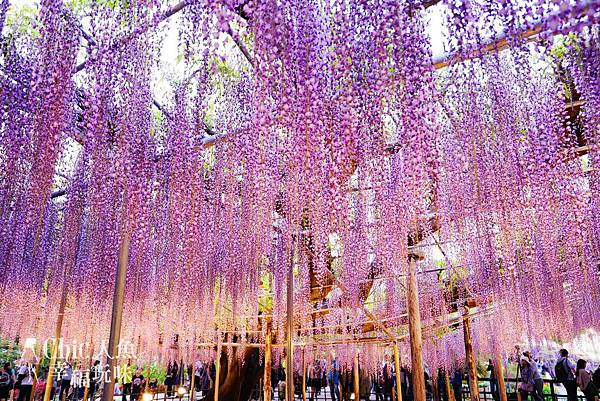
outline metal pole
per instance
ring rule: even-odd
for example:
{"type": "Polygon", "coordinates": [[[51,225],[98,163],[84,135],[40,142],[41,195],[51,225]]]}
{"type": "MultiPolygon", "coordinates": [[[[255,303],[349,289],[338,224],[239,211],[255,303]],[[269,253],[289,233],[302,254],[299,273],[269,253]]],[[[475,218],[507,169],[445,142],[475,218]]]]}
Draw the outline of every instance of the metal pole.
{"type": "Polygon", "coordinates": [[[419,305],[418,292],[418,286],[416,276],[416,260],[414,256],[409,256],[408,271],[408,284],[407,288],[408,302],[408,313],[411,353],[411,357],[413,372],[413,401],[426,401],[426,397],[424,377],[424,370],[422,352],[422,332],[419,305]]]}
{"type": "Polygon", "coordinates": [[[104,383],[103,390],[102,401],[114,401],[114,385],[111,376],[114,376],[114,370],[115,366],[117,349],[120,339],[124,299],[124,294],[127,266],[129,256],[130,240],[130,235],[126,230],[120,248],[118,266],[116,274],[116,279],[113,299],[111,323],[110,334],[109,338],[107,359],[108,365],[108,376],[104,383]]]}
{"type": "Polygon", "coordinates": [[[402,397],[403,397],[402,393],[401,382],[401,368],[400,364],[399,351],[397,342],[394,342],[393,345],[394,358],[394,362],[396,373],[396,400],[398,401],[402,401],[402,397]]]}
{"type": "Polygon", "coordinates": [[[294,245],[292,240],[292,246],[287,281],[287,338],[286,371],[286,401],[294,401],[293,360],[293,343],[292,339],[293,335],[293,263],[294,245]]]}

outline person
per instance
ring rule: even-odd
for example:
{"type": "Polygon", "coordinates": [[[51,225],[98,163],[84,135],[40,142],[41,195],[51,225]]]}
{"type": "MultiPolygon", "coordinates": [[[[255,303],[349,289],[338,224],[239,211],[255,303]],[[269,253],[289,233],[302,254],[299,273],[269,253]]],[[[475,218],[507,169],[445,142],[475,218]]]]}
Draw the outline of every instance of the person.
{"type": "Polygon", "coordinates": [[[373,385],[376,397],[376,401],[383,401],[383,380],[381,372],[380,372],[378,368],[374,374],[373,372],[373,385]]]}
{"type": "Polygon", "coordinates": [[[490,391],[494,400],[499,400],[499,396],[497,382],[495,371],[493,363],[491,359],[489,359],[488,362],[487,371],[491,373],[489,375],[490,387],[490,391]]]}
{"type": "Polygon", "coordinates": [[[131,360],[128,360],[127,364],[121,367],[120,381],[122,384],[122,400],[127,401],[127,396],[131,394],[132,378],[133,374],[133,369],[131,365],[131,360]]]}
{"type": "Polygon", "coordinates": [[[533,382],[534,386],[533,393],[533,397],[538,401],[544,401],[543,392],[544,382],[542,377],[537,363],[534,359],[529,351],[525,351],[523,355],[527,357],[531,369],[533,382]]]}
{"type": "Polygon", "coordinates": [[[119,380],[117,379],[115,380],[114,389],[114,394],[115,396],[119,396],[122,395],[122,387],[119,383],[119,380]]]}
{"type": "Polygon", "coordinates": [[[302,399],[302,378],[299,373],[300,372],[294,372],[293,376],[294,390],[294,394],[299,397],[298,398],[302,399]]]}
{"type": "Polygon", "coordinates": [[[534,378],[534,369],[530,360],[530,359],[525,356],[520,358],[521,376],[521,380],[519,384],[519,391],[521,395],[521,400],[527,400],[530,393],[533,400],[538,401],[544,401],[537,393],[534,378]]]}
{"type": "Polygon", "coordinates": [[[370,377],[367,372],[364,368],[359,368],[359,391],[361,400],[370,401],[371,383],[370,377]]]}
{"type": "Polygon", "coordinates": [[[165,380],[164,379],[164,384],[166,387],[166,393],[167,397],[172,397],[173,395],[173,367],[170,361],[167,366],[165,380]]]}
{"type": "Polygon", "coordinates": [[[401,386],[402,399],[408,399],[409,391],[409,389],[412,393],[412,387],[410,384],[411,376],[409,371],[404,365],[403,367],[402,365],[400,374],[401,386]]]}
{"type": "Polygon", "coordinates": [[[450,382],[452,386],[454,394],[454,397],[455,401],[461,401],[462,399],[462,389],[463,377],[463,373],[461,368],[459,368],[455,370],[450,382]]]}
{"type": "Polygon", "coordinates": [[[393,365],[390,362],[390,356],[385,354],[385,362],[382,370],[383,374],[383,378],[384,384],[383,389],[384,397],[384,401],[391,401],[393,400],[392,396],[394,384],[394,376],[395,374],[393,365]]]}
{"type": "Polygon", "coordinates": [[[323,381],[323,366],[320,360],[317,359],[315,362],[314,367],[312,379],[311,381],[313,394],[313,399],[315,399],[320,393],[323,381]]]}
{"type": "Polygon", "coordinates": [[[586,401],[594,401],[596,396],[598,396],[598,390],[592,381],[592,374],[586,369],[587,365],[586,361],[582,359],[578,359],[576,367],[576,374],[575,372],[577,386],[581,389],[585,397],[586,401]]]}
{"type": "Polygon", "coordinates": [[[285,380],[280,380],[277,387],[278,389],[278,396],[280,401],[284,401],[286,397],[286,385],[285,380]]]}
{"type": "Polygon", "coordinates": [[[353,383],[353,379],[354,377],[351,369],[349,368],[347,363],[344,363],[343,367],[341,371],[340,378],[342,390],[342,401],[349,401],[354,388],[353,383]]]}
{"type": "Polygon", "coordinates": [[[18,401],[29,401],[33,387],[34,378],[34,374],[33,368],[28,364],[26,363],[20,366],[19,375],[21,376],[21,380],[20,384],[19,389],[18,401]]]}
{"type": "Polygon", "coordinates": [[[176,390],[180,383],[180,370],[177,362],[176,360],[173,364],[172,369],[173,382],[173,386],[175,386],[175,390],[176,390]]]}
{"type": "Polygon", "coordinates": [[[5,364],[4,362],[4,370],[8,373],[10,377],[9,392],[9,399],[13,399],[13,394],[12,394],[14,390],[16,381],[16,377],[15,370],[11,367],[10,362],[6,362],[5,364]]]}
{"type": "Polygon", "coordinates": [[[575,367],[568,357],[569,353],[566,349],[562,349],[558,352],[560,356],[555,366],[555,376],[557,381],[563,384],[567,393],[567,401],[578,401],[577,392],[577,386],[574,373],[575,371],[575,367]]]}
{"type": "Polygon", "coordinates": [[[131,400],[134,401],[138,401],[143,388],[145,384],[144,376],[142,375],[141,370],[140,368],[136,369],[135,373],[132,378],[131,393],[131,400]]]}
{"type": "Polygon", "coordinates": [[[600,389],[600,366],[596,368],[592,375],[592,381],[596,387],[596,388],[600,389]]]}
{"type": "Polygon", "coordinates": [[[7,368],[7,364],[4,364],[0,370],[0,401],[5,401],[9,400],[10,395],[10,391],[12,387],[12,383],[11,372],[8,370],[10,368],[10,364],[8,364],[8,369],[7,368]]]}
{"type": "Polygon", "coordinates": [[[437,383],[438,399],[442,401],[449,401],[449,396],[447,393],[446,381],[446,377],[445,372],[443,368],[438,368],[437,377],[437,383]]]}
{"type": "Polygon", "coordinates": [[[341,401],[340,395],[339,382],[339,372],[337,366],[337,361],[334,360],[331,367],[330,371],[328,375],[328,380],[331,396],[332,401],[341,401]]]}
{"type": "Polygon", "coordinates": [[[155,378],[149,380],[148,387],[150,391],[152,394],[156,394],[156,392],[158,388],[158,380],[155,378]]]}
{"type": "Polygon", "coordinates": [[[59,401],[64,401],[68,395],[72,378],[73,373],[73,369],[70,363],[64,362],[62,366],[61,370],[59,374],[61,380],[59,396],[59,401]]]}
{"type": "Polygon", "coordinates": [[[210,377],[210,365],[207,366],[205,365],[203,370],[201,391],[204,393],[205,392],[209,389],[211,380],[210,377]]]}
{"type": "Polygon", "coordinates": [[[83,371],[79,363],[74,370],[71,382],[73,387],[73,397],[72,397],[74,401],[78,401],[82,398],[84,389],[83,380],[83,371]]]}
{"type": "Polygon", "coordinates": [[[316,389],[315,382],[316,384],[315,375],[315,367],[313,363],[309,363],[307,366],[306,371],[306,385],[309,391],[309,399],[310,401],[314,401],[315,397],[316,389]]]}
{"type": "Polygon", "coordinates": [[[95,360],[91,369],[90,375],[89,394],[89,400],[95,400],[95,395],[99,388],[102,377],[102,374],[99,360],[95,360]]]}
{"type": "Polygon", "coordinates": [[[194,369],[194,376],[195,391],[198,392],[201,390],[202,386],[201,378],[202,378],[204,367],[201,361],[199,361],[199,360],[195,362],[194,369]]]}

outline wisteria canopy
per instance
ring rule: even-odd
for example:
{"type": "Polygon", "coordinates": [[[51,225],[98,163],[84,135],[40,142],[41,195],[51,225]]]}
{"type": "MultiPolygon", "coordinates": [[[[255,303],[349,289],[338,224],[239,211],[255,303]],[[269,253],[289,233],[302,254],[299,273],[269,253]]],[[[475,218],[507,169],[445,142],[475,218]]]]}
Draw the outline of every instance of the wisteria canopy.
{"type": "Polygon", "coordinates": [[[132,340],[149,359],[165,351],[175,333],[188,352],[211,358],[215,349],[195,346],[215,342],[219,333],[235,333],[238,342],[262,343],[268,320],[281,343],[285,337],[286,275],[293,268],[295,342],[309,344],[319,353],[336,344],[338,357],[353,356],[355,341],[385,338],[381,325],[402,339],[407,333],[405,278],[410,254],[421,254],[417,277],[426,363],[443,367],[461,356],[462,336],[455,318],[467,300],[478,306],[473,325],[474,346],[481,352],[510,348],[520,340],[566,339],[589,328],[600,329],[600,186],[596,151],[600,116],[600,1],[592,0],[185,0],[179,3],[156,0],[43,0],[30,6],[0,0],[0,291],[2,302],[0,336],[52,337],[62,294],[67,294],[63,336],[87,341],[108,337],[119,246],[127,238],[131,243],[127,269],[122,337],[132,340]],[[432,54],[430,31],[440,32],[445,52],[432,54]],[[175,53],[168,70],[161,53],[175,53]]]}

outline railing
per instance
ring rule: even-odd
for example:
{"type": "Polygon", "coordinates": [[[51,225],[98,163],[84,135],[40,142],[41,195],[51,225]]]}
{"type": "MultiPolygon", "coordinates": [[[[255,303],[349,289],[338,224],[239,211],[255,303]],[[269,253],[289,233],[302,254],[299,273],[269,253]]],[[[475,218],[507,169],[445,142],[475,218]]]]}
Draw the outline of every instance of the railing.
{"type": "MultiPolygon", "coordinates": [[[[178,387],[173,385],[173,394],[169,398],[161,385],[160,391],[154,394],[153,401],[200,401],[209,389],[208,387],[199,391],[195,391],[195,400],[190,400],[189,387],[187,392],[183,395],[177,394],[178,387]]],[[[567,401],[566,391],[562,392],[557,392],[557,388],[562,388],[562,384],[555,380],[544,380],[544,391],[542,395],[545,401],[567,401]]],[[[491,390],[489,378],[478,378],[480,384],[479,391],[481,401],[499,401],[491,390]],[[487,386],[480,386],[487,383],[487,386]]],[[[373,385],[370,390],[368,398],[362,394],[359,401],[395,401],[394,394],[382,392],[376,392],[373,385]]],[[[314,398],[311,398],[311,389],[307,387],[306,394],[306,401],[333,401],[329,386],[320,388],[320,392],[316,393],[314,398]]],[[[513,378],[505,378],[508,401],[517,401],[517,384],[520,380],[513,378]]],[[[461,400],[454,401],[470,401],[470,391],[467,382],[464,380],[461,393],[461,400]]],[[[263,401],[263,392],[262,387],[257,386],[252,392],[250,400],[263,401]]],[[[285,398],[285,394],[282,399],[279,394],[278,390],[275,385],[272,391],[272,401],[278,401],[285,398]]],[[[337,400],[337,395],[335,401],[355,401],[351,390],[350,395],[341,392],[342,400],[337,400]]],[[[412,394],[403,387],[403,401],[412,401],[412,394]]],[[[302,400],[302,392],[296,387],[295,396],[296,400],[302,400]]],[[[428,390],[427,397],[428,400],[433,400],[434,398],[432,393],[428,390]]],[[[579,391],[578,400],[585,401],[585,397],[579,391]]],[[[440,401],[444,401],[448,400],[447,396],[438,398],[440,401]]],[[[131,401],[131,396],[127,395],[127,401],[131,401]]],[[[438,389],[438,390],[445,394],[445,389],[438,389]]],[[[137,401],[144,401],[141,395],[137,401]]],[[[121,396],[116,396],[122,399],[121,396]]]]}
{"type": "MultiPolygon", "coordinates": [[[[565,401],[567,398],[566,390],[563,394],[557,394],[557,387],[562,388],[562,384],[556,380],[544,379],[544,390],[542,396],[546,401],[565,401]]],[[[514,378],[505,378],[507,393],[507,397],[509,401],[517,401],[517,383],[521,380],[514,378]]],[[[489,385],[486,389],[479,388],[480,400],[487,401],[497,401],[489,385]]],[[[462,401],[470,400],[470,390],[468,385],[463,384],[462,391],[462,401]]],[[[477,380],[481,383],[490,383],[490,378],[480,378],[477,380]]],[[[580,392],[578,392],[578,400],[586,401],[584,395],[580,392]]]]}

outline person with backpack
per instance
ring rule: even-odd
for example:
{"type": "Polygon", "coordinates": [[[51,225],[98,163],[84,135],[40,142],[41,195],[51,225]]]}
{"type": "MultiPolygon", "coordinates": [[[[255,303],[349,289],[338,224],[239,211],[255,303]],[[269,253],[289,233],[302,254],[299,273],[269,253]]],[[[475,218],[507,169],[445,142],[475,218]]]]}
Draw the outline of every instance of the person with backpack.
{"type": "Polygon", "coordinates": [[[579,359],[577,362],[575,377],[576,375],[576,382],[579,387],[584,394],[587,401],[594,401],[598,394],[598,390],[592,381],[592,374],[586,369],[587,363],[584,359],[579,359]]]}
{"type": "Polygon", "coordinates": [[[71,364],[67,362],[63,363],[63,364],[59,374],[60,380],[61,378],[60,384],[59,401],[65,401],[68,397],[70,389],[73,373],[73,369],[71,364]]]}
{"type": "Polygon", "coordinates": [[[12,387],[12,380],[11,375],[7,369],[5,364],[0,370],[0,401],[5,401],[9,400],[10,395],[10,391],[12,387]]]}
{"type": "Polygon", "coordinates": [[[29,401],[33,387],[35,373],[33,369],[35,369],[26,363],[21,366],[19,373],[22,377],[19,388],[19,392],[18,401],[29,401]]]}
{"type": "Polygon", "coordinates": [[[555,376],[557,381],[564,385],[567,393],[567,401],[578,401],[577,392],[577,384],[575,378],[575,367],[568,357],[569,353],[566,349],[559,350],[560,356],[555,366],[555,376]]]}
{"type": "Polygon", "coordinates": [[[592,381],[597,388],[600,389],[600,367],[598,367],[594,372],[592,376],[592,381]]]}

